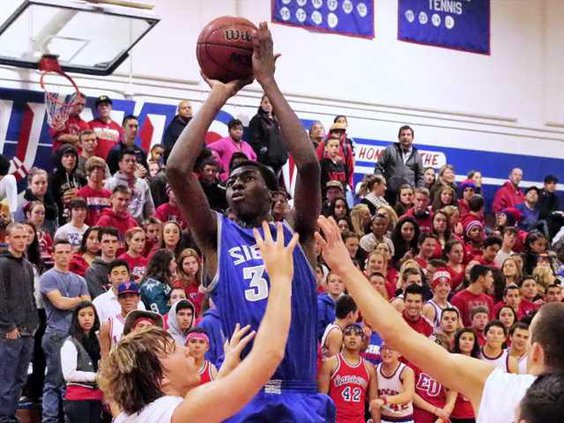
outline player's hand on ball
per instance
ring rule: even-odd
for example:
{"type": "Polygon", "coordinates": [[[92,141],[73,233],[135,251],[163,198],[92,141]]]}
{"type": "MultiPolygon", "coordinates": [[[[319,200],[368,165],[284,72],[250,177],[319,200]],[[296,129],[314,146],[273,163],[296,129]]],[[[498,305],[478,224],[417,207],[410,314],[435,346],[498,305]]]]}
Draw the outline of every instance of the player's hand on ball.
{"type": "Polygon", "coordinates": [[[336,270],[346,264],[352,263],[348,252],[342,239],[340,230],[336,222],[332,217],[328,218],[324,216],[319,216],[317,222],[323,234],[323,236],[318,232],[315,233],[315,237],[322,249],[323,258],[330,268],[336,270]]]}
{"type": "Polygon", "coordinates": [[[276,225],[277,229],[276,234],[276,240],[273,240],[268,222],[263,221],[262,225],[264,236],[264,240],[256,228],[253,229],[254,236],[264,261],[268,275],[270,276],[271,283],[280,278],[287,279],[291,279],[293,275],[293,251],[297,243],[299,238],[296,232],[286,247],[284,244],[284,236],[282,224],[279,221],[276,225]]]}
{"type": "Polygon", "coordinates": [[[257,33],[253,40],[254,50],[252,58],[253,73],[258,82],[261,83],[266,81],[274,76],[275,68],[275,62],[281,54],[273,54],[273,42],[271,33],[266,22],[260,22],[257,33]]]}
{"type": "Polygon", "coordinates": [[[226,83],[216,80],[208,78],[203,72],[200,72],[203,79],[210,87],[214,91],[220,91],[224,95],[226,99],[232,97],[245,86],[250,84],[254,81],[252,76],[244,80],[234,80],[226,83]]]}

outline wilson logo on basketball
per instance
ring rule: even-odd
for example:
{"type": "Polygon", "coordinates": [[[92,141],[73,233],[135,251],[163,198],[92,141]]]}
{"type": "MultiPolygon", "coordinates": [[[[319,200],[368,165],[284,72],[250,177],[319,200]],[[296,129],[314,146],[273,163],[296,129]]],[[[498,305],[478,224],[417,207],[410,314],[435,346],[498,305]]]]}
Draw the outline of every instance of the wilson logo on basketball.
{"type": "Polygon", "coordinates": [[[242,31],[234,29],[228,29],[224,30],[224,38],[227,40],[232,41],[236,41],[240,40],[250,42],[252,38],[252,36],[251,32],[246,31],[242,31]]]}

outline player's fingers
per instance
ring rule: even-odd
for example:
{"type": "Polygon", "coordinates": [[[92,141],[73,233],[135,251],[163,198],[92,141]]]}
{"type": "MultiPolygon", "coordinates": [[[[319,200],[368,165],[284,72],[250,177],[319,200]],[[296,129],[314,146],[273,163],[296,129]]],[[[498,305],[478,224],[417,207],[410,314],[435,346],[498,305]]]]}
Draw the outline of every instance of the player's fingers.
{"type": "Polygon", "coordinates": [[[265,243],[269,244],[273,242],[272,236],[268,222],[264,221],[262,223],[263,233],[264,231],[264,237],[265,243]]]}
{"type": "Polygon", "coordinates": [[[251,331],[251,332],[241,339],[240,341],[235,348],[235,351],[239,353],[247,346],[254,337],[256,335],[256,331],[251,331]]]}
{"type": "Polygon", "coordinates": [[[317,242],[318,242],[322,249],[323,251],[327,247],[327,243],[326,241],[317,230],[314,234],[314,236],[317,242]]]}
{"type": "Polygon", "coordinates": [[[284,238],[283,227],[281,222],[277,222],[276,225],[277,232],[276,237],[276,244],[279,245],[283,246],[284,244],[284,238]]]}
{"type": "Polygon", "coordinates": [[[231,339],[232,343],[236,344],[237,343],[240,341],[240,337],[241,338],[249,331],[251,327],[250,325],[246,325],[246,326],[241,328],[234,332],[234,333],[231,339]]]}
{"type": "Polygon", "coordinates": [[[253,234],[259,248],[259,249],[263,248],[264,244],[264,241],[257,228],[253,228],[253,234]]]}
{"type": "Polygon", "coordinates": [[[292,254],[293,251],[297,244],[299,240],[299,235],[298,233],[294,233],[292,238],[288,244],[287,249],[290,254],[292,254]]]}

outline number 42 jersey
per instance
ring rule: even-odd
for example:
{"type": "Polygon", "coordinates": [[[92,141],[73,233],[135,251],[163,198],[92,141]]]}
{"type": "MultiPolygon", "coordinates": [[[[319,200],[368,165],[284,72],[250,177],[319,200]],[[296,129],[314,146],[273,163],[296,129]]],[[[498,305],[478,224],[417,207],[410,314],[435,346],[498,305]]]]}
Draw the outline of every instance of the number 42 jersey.
{"type": "MultiPolygon", "coordinates": [[[[265,312],[270,286],[269,277],[251,229],[242,227],[224,216],[218,215],[218,268],[214,279],[206,289],[212,293],[212,297],[221,317],[224,333],[231,335],[237,323],[243,326],[250,324],[253,330],[257,330],[265,312]]],[[[284,358],[272,378],[280,382],[280,388],[294,388],[305,391],[316,392],[316,355],[317,351],[316,338],[317,302],[315,278],[311,267],[301,247],[297,245],[293,253],[294,273],[292,284],[291,313],[291,325],[284,358]]],[[[284,223],[284,234],[285,246],[294,234],[288,225],[284,223]]],[[[270,223],[271,236],[276,237],[276,226],[270,223]]],[[[248,354],[249,346],[242,355],[248,354]]],[[[264,238],[262,226],[259,231],[264,238]]]]}

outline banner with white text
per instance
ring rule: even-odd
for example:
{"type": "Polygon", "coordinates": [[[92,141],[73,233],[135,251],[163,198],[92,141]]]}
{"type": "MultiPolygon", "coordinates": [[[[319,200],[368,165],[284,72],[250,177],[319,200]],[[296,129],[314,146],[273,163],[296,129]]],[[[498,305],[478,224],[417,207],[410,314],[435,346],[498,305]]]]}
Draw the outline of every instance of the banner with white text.
{"type": "Polygon", "coordinates": [[[490,0],[398,0],[398,39],[404,41],[448,48],[483,54],[490,54],[490,0]]]}
{"type": "Polygon", "coordinates": [[[311,30],[365,38],[374,38],[374,0],[272,0],[272,21],[276,23],[301,27],[311,30]]]}

